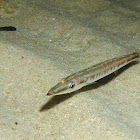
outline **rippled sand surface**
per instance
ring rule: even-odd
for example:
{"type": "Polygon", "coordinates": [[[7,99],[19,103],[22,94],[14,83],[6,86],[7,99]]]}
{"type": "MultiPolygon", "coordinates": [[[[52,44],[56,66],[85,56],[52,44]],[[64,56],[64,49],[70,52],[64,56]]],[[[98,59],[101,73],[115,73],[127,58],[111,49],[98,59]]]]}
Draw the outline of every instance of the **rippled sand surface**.
{"type": "Polygon", "coordinates": [[[93,65],[99,62],[136,51],[140,53],[140,27],[139,23],[140,17],[140,4],[139,0],[129,1],[112,1],[88,0],[84,1],[80,0],[64,0],[44,0],[36,1],[0,0],[0,27],[7,26],[14,26],[18,30],[14,32],[0,32],[0,92],[1,96],[0,101],[0,131],[1,139],[11,140],[14,139],[21,139],[25,140],[30,139],[63,140],[91,140],[95,139],[106,140],[119,140],[140,139],[140,67],[140,63],[133,63],[121,69],[116,74],[112,74],[93,84],[73,93],[59,96],[47,97],[46,94],[50,88],[56,84],[63,78],[74,72],[93,65]]]}

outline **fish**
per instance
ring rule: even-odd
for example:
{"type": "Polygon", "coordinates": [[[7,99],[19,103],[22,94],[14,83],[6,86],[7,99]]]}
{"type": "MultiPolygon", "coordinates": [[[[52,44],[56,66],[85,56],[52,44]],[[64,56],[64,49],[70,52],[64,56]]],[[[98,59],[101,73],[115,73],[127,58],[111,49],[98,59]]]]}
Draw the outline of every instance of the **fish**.
{"type": "Polygon", "coordinates": [[[110,74],[117,71],[117,70],[134,61],[139,57],[139,53],[135,52],[134,53],[126,55],[125,55],[108,60],[105,61],[82,70],[75,73],[65,78],[64,78],[56,85],[48,91],[47,95],[59,95],[64,94],[71,93],[80,89],[101,79],[110,74]]]}
{"type": "Polygon", "coordinates": [[[15,27],[11,26],[7,26],[5,27],[0,27],[0,31],[16,31],[17,29],[15,27]]]}

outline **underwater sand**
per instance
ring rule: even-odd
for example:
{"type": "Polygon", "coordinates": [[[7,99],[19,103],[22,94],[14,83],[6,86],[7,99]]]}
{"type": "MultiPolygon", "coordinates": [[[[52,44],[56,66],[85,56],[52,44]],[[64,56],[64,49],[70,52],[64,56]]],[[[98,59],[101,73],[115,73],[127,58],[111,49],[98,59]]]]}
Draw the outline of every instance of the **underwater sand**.
{"type": "Polygon", "coordinates": [[[112,74],[99,81],[98,83],[91,85],[73,93],[59,96],[47,97],[46,94],[50,88],[56,84],[63,78],[77,71],[114,57],[130,53],[136,51],[140,52],[140,26],[139,22],[140,18],[140,4],[139,0],[121,2],[121,0],[117,1],[111,1],[89,0],[85,1],[77,0],[76,2],[73,0],[57,0],[53,1],[49,0],[34,1],[0,0],[0,27],[5,26],[16,26],[17,32],[0,32],[0,92],[1,96],[0,101],[0,139],[12,140],[17,139],[27,140],[29,139],[33,140],[37,139],[44,140],[94,140],[121,140],[140,139],[140,63],[133,63],[125,67],[118,71],[117,75],[112,74]]]}

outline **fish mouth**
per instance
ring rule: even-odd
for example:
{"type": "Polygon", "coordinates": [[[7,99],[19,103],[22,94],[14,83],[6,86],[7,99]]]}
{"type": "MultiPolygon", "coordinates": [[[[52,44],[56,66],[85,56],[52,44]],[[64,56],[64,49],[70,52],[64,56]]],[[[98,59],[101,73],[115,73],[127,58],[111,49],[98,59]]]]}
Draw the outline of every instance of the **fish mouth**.
{"type": "Polygon", "coordinates": [[[52,95],[52,94],[48,92],[47,95],[48,96],[52,95]]]}

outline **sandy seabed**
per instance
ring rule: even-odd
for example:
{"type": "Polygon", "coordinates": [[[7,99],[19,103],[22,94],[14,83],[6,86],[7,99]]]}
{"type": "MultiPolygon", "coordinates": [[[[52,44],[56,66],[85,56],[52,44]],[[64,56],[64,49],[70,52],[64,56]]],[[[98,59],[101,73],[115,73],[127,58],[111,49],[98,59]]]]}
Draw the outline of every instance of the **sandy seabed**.
{"type": "Polygon", "coordinates": [[[80,90],[70,94],[51,97],[46,96],[47,91],[56,84],[63,78],[77,71],[108,59],[136,51],[140,52],[140,26],[139,22],[140,18],[140,4],[139,0],[129,1],[111,1],[89,0],[85,1],[79,0],[76,1],[72,0],[53,0],[30,1],[10,0],[0,0],[0,27],[5,26],[14,26],[18,30],[14,32],[0,32],[0,122],[0,139],[5,140],[26,140],[30,139],[51,140],[94,140],[123,140],[140,139],[140,63],[132,63],[118,71],[117,75],[113,74],[106,77],[95,84],[85,87],[80,90]]]}

